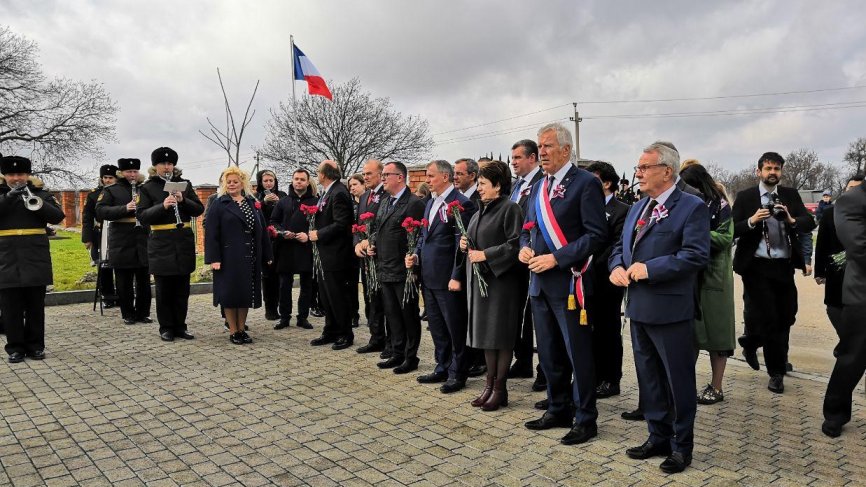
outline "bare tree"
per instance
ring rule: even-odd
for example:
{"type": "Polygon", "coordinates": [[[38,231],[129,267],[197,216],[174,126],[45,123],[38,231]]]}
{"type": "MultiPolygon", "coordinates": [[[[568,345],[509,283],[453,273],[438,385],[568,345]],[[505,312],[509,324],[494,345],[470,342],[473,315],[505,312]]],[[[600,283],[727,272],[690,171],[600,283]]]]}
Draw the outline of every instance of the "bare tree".
{"type": "Polygon", "coordinates": [[[210,134],[198,130],[201,135],[221,148],[225,151],[228,157],[228,162],[227,167],[239,164],[239,153],[243,135],[246,128],[252,120],[255,110],[250,113],[250,109],[257,91],[260,81],[257,81],[252,94],[239,129],[237,127],[226,93],[219,68],[217,68],[217,72],[220,86],[224,99],[225,117],[225,124],[226,126],[224,130],[218,129],[208,116],[206,119],[210,127],[210,134]]]}
{"type": "Polygon", "coordinates": [[[343,174],[347,176],[356,172],[368,158],[399,160],[408,164],[424,159],[434,145],[428,134],[428,123],[418,116],[405,116],[393,110],[389,98],[373,98],[370,93],[363,91],[359,80],[355,78],[346,83],[332,86],[333,101],[311,95],[303,97],[294,104],[281,102],[279,108],[271,111],[272,118],[267,125],[267,134],[262,154],[288,169],[300,167],[313,168],[323,159],[332,159],[337,162],[343,174]]]}
{"type": "Polygon", "coordinates": [[[821,190],[836,190],[841,173],[837,167],[829,163],[820,162],[817,153],[810,149],[802,148],[788,154],[786,158],[783,173],[783,183],[796,189],[821,190]]]}
{"type": "Polygon", "coordinates": [[[78,166],[77,161],[84,158],[98,158],[102,156],[101,147],[102,143],[114,140],[117,106],[103,86],[95,81],[86,82],[60,78],[48,80],[36,59],[38,48],[36,43],[12,32],[6,27],[0,27],[0,152],[27,155],[34,161],[34,173],[54,184],[84,182],[86,177],[78,166]]]}
{"type": "Polygon", "coordinates": [[[862,137],[849,145],[849,148],[844,157],[844,159],[848,164],[853,174],[862,173],[866,167],[866,138],[862,137]]]}

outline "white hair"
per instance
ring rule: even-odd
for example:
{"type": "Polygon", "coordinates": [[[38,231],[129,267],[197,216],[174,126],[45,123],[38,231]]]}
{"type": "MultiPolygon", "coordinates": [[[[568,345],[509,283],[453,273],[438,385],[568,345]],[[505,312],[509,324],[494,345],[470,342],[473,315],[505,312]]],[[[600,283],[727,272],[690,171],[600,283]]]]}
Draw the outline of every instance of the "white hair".
{"type": "Polygon", "coordinates": [[[674,174],[678,174],[680,169],[680,156],[674,145],[670,142],[664,141],[655,141],[643,150],[644,153],[657,153],[659,157],[657,162],[672,168],[674,174]]]}

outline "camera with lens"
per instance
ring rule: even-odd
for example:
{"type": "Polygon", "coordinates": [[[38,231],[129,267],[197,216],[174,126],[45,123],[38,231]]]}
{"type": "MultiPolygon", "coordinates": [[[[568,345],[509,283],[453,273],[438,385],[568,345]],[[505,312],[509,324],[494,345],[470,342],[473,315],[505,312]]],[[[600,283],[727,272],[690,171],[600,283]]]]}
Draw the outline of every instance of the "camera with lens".
{"type": "Polygon", "coordinates": [[[778,195],[774,193],[769,193],[769,202],[762,208],[769,210],[772,216],[776,219],[780,221],[785,221],[787,218],[785,210],[781,208],[776,208],[776,205],[783,205],[783,203],[778,195]]]}

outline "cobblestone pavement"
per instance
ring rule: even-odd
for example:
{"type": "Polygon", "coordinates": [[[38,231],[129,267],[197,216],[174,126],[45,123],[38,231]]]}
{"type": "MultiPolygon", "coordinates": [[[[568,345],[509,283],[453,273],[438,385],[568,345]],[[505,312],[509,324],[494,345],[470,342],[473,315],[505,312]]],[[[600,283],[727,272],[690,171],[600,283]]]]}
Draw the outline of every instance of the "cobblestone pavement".
{"type": "MultiPolygon", "coordinates": [[[[637,401],[633,367],[627,358],[622,396],[599,401],[599,437],[582,446],[560,446],[564,428],[532,433],[521,425],[539,414],[531,406],[544,395],[530,392],[530,379],[510,381],[510,406],[489,414],[468,405],[482,387],[479,379],[472,379],[467,390],[445,396],[434,386],[416,384],[415,375],[401,376],[375,368],[373,356],[311,347],[307,343],[321,332],[321,320],[314,320],[315,330],[288,329],[276,331],[262,319],[262,309],[251,313],[252,345],[231,346],[208,295],[192,297],[189,322],[197,340],[161,343],[154,325],[123,326],[115,309],[101,318],[82,304],[48,309],[47,360],[0,365],[0,483],[4,485],[337,485],[736,485],[836,485],[866,483],[866,423],[862,384],[857,389],[854,418],[839,439],[831,440],[820,434],[820,413],[826,378],[797,374],[787,379],[785,395],[772,395],[766,388],[767,377],[735,362],[729,366],[725,383],[726,401],[714,406],[698,406],[694,463],[685,473],[666,477],[658,468],[661,458],[640,462],[626,458],[624,448],[640,444],[646,437],[645,424],[622,421],[620,413],[633,408],[637,401]]],[[[431,370],[432,342],[425,331],[421,349],[421,374],[431,370]]],[[[701,357],[698,370],[700,385],[709,379],[708,358],[701,357]]],[[[363,327],[357,332],[356,345],[365,343],[368,335],[363,327]]]]}

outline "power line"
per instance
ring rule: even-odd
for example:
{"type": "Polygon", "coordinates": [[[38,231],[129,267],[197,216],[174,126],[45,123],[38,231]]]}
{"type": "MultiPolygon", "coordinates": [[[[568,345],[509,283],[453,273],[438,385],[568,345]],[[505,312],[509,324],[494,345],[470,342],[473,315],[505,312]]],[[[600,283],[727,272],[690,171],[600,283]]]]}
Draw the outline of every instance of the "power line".
{"type": "Polygon", "coordinates": [[[566,117],[561,118],[545,122],[541,122],[519,126],[504,128],[495,131],[489,132],[456,137],[451,139],[446,139],[436,143],[439,144],[458,142],[464,140],[471,140],[480,136],[497,135],[503,133],[511,133],[511,132],[528,128],[537,127],[550,123],[566,120],[568,118],[566,117]]]}
{"type": "Polygon", "coordinates": [[[810,90],[779,92],[773,92],[752,94],[730,95],[724,95],[709,97],[695,97],[679,98],[657,99],[617,100],[593,101],[579,101],[578,104],[611,104],[634,103],[651,103],[662,102],[691,101],[712,100],[745,98],[769,96],[779,96],[797,94],[807,94],[850,90],[866,88],[866,85],[856,85],[858,86],[818,89],[810,90]]]}
{"type": "Polygon", "coordinates": [[[581,118],[586,120],[597,119],[634,119],[657,118],[677,118],[734,115],[745,115],[778,113],[808,111],[830,110],[841,109],[866,107],[866,100],[862,101],[856,101],[824,104],[792,106],[784,107],[769,107],[723,110],[712,111],[682,112],[661,113],[655,114],[650,113],[646,114],[620,114],[608,115],[586,116],[581,118]]]}
{"type": "Polygon", "coordinates": [[[498,123],[528,116],[553,110],[568,106],[569,104],[555,106],[523,114],[513,116],[498,120],[466,127],[439,132],[430,135],[434,136],[451,133],[492,125],[498,123]]]}

